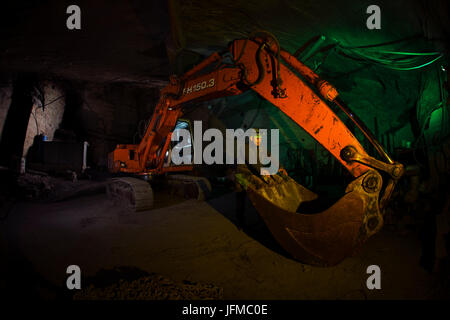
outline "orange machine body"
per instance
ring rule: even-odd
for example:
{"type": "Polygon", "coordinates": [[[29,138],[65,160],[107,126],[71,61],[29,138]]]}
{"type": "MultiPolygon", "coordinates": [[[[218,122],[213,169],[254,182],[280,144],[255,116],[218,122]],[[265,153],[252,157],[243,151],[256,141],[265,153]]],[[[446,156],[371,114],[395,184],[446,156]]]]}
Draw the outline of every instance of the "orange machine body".
{"type": "Polygon", "coordinates": [[[141,143],[134,145],[118,145],[109,156],[109,169],[113,172],[136,174],[162,174],[167,172],[192,170],[192,166],[172,166],[165,163],[172,135],[177,121],[182,115],[182,107],[185,102],[199,101],[240,94],[251,89],[271,103],[295,122],[333,155],[355,178],[346,188],[346,194],[336,203],[321,213],[305,214],[299,212],[301,203],[315,200],[318,196],[300,185],[286,174],[282,173],[261,179],[244,172],[235,174],[235,179],[247,192],[249,198],[275,238],[293,257],[310,264],[325,266],[335,265],[356,251],[364,241],[380,230],[383,224],[383,216],[381,212],[403,170],[401,164],[394,164],[370,132],[339,99],[337,90],[289,53],[280,48],[274,37],[259,37],[250,39],[235,40],[230,45],[231,63],[216,52],[179,78],[172,77],[168,86],[162,89],[160,98],[141,143]],[[335,103],[353,120],[388,163],[382,162],[369,156],[355,137],[328,105],[326,101],[335,103]],[[374,168],[386,172],[391,176],[380,203],[379,196],[383,183],[381,175],[374,168]]]}
{"type": "Polygon", "coordinates": [[[152,173],[159,174],[169,171],[180,171],[191,168],[187,166],[176,168],[169,166],[163,167],[164,158],[170,143],[170,137],[178,118],[182,115],[181,106],[186,102],[207,100],[232,95],[237,95],[247,90],[253,90],[277,107],[305,130],[347,168],[350,173],[356,177],[366,172],[369,168],[358,162],[347,162],[340,158],[340,153],[345,146],[351,145],[360,153],[366,155],[365,150],[350,131],[324,101],[334,99],[337,95],[337,91],[302,63],[285,51],[280,52],[285,64],[275,60],[271,48],[261,49],[262,43],[257,40],[246,39],[233,41],[229,48],[235,64],[217,68],[210,72],[198,75],[204,68],[221,61],[220,55],[215,53],[180,78],[171,78],[170,84],[161,90],[161,96],[142,141],[137,145],[119,145],[109,156],[109,167],[112,172],[141,173],[152,173]],[[282,81],[281,85],[275,84],[278,76],[282,81]],[[302,80],[300,76],[304,77],[309,83],[302,80]],[[319,94],[314,91],[315,86],[319,94]]]}

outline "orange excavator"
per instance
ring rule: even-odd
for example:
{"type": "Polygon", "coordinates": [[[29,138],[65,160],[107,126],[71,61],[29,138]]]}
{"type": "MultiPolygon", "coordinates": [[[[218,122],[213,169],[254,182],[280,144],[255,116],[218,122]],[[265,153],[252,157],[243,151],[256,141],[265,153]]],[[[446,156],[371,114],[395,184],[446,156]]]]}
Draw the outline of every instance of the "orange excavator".
{"type": "MultiPolygon", "coordinates": [[[[126,174],[134,177],[119,177],[110,185],[109,192],[114,196],[131,191],[131,200],[136,210],[147,209],[152,206],[153,196],[149,183],[140,177],[160,176],[166,173],[192,170],[192,165],[167,165],[167,155],[171,147],[171,136],[183,112],[182,106],[189,102],[197,102],[239,94],[252,90],[271,103],[289,117],[325,148],[347,169],[354,179],[346,188],[344,196],[323,212],[308,214],[297,212],[300,204],[317,199],[317,195],[296,182],[283,169],[273,175],[259,177],[244,173],[236,173],[236,179],[246,191],[250,200],[274,237],[289,254],[304,263],[322,266],[332,266],[355,253],[368,238],[380,230],[383,224],[383,212],[397,182],[404,172],[403,166],[393,161],[363,123],[357,117],[340,99],[338,92],[334,87],[281,47],[275,37],[265,32],[260,32],[251,37],[232,41],[224,53],[214,53],[180,77],[172,76],[168,85],[161,90],[160,98],[141,142],[137,145],[125,144],[119,145],[108,155],[108,165],[111,172],[126,174]],[[369,155],[352,133],[337,116],[327,104],[335,104],[351,119],[373,145],[383,160],[379,160],[369,155]]],[[[205,178],[195,178],[200,190],[207,190],[210,186],[205,178]]]]}

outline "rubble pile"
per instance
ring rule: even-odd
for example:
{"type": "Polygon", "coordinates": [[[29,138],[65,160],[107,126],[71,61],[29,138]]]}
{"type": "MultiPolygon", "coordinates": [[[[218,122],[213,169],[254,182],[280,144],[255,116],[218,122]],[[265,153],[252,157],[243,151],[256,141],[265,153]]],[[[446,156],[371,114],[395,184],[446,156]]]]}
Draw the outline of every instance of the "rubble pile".
{"type": "Polygon", "coordinates": [[[202,284],[189,281],[176,282],[160,275],[153,274],[130,281],[122,279],[111,285],[104,287],[97,287],[91,284],[86,288],[75,294],[73,300],[218,300],[223,299],[223,289],[210,284],[202,284]]]}
{"type": "MultiPolygon", "coordinates": [[[[106,192],[106,182],[98,182],[87,180],[69,179],[62,177],[54,177],[44,173],[37,174],[27,173],[19,176],[17,180],[17,185],[22,191],[22,193],[27,200],[37,200],[60,201],[79,196],[86,195],[91,195],[97,193],[102,193],[106,192]]],[[[74,174],[70,173],[71,177],[74,174]]]]}

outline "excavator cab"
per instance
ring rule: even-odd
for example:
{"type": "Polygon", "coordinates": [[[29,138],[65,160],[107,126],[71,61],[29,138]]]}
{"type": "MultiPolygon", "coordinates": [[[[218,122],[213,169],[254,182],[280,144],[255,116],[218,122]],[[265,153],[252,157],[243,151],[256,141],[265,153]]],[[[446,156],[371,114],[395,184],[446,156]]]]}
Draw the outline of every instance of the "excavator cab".
{"type": "Polygon", "coordinates": [[[188,165],[193,165],[193,138],[191,121],[187,119],[178,119],[172,132],[170,145],[168,149],[165,154],[163,168],[180,165],[173,162],[172,153],[175,152],[180,155],[183,159],[183,164],[188,165]],[[187,137],[181,136],[181,130],[186,130],[190,133],[187,137]],[[183,143],[180,147],[179,141],[187,138],[187,141],[183,141],[183,143]]]}

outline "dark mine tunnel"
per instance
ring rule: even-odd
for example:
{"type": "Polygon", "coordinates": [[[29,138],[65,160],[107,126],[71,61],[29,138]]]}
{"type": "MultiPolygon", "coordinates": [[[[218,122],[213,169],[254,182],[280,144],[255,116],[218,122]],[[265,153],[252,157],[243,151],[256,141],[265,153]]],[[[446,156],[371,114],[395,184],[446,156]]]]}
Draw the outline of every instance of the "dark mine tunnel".
{"type": "Polygon", "coordinates": [[[444,0],[354,1],[309,0],[185,1],[179,0],[81,1],[5,1],[0,8],[0,291],[3,301],[154,300],[188,300],[169,310],[177,317],[267,316],[267,307],[275,319],[277,301],[322,300],[441,300],[450,299],[450,100],[449,95],[450,3],[444,0]],[[213,308],[200,309],[202,301],[254,301],[213,308]]]}

